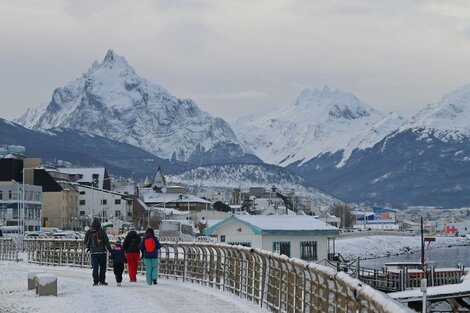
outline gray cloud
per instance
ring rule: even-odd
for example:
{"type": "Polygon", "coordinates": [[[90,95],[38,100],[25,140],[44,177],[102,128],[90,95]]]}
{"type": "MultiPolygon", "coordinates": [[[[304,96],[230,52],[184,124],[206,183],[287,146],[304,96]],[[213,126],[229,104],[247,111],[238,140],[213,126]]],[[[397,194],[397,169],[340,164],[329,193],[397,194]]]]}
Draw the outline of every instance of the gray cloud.
{"type": "Polygon", "coordinates": [[[70,0],[18,1],[0,0],[0,37],[2,44],[0,51],[0,116],[10,119],[19,115],[27,108],[49,100],[53,89],[77,77],[89,67],[94,60],[102,58],[109,47],[127,58],[140,75],[161,85],[179,97],[193,98],[203,110],[232,121],[245,114],[267,111],[292,102],[303,87],[329,85],[349,91],[381,111],[397,111],[408,116],[458,86],[469,82],[470,64],[469,60],[470,6],[466,1],[385,1],[367,0],[333,1],[286,0],[220,1],[216,0],[114,1],[74,1],[70,0]]]}

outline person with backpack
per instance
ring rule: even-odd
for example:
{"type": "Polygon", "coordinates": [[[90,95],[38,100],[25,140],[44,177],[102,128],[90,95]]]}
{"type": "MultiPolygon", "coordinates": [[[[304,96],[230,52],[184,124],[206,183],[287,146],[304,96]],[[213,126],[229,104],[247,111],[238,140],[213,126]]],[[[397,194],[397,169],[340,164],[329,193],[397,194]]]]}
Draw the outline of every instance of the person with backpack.
{"type": "Polygon", "coordinates": [[[143,239],[140,245],[140,247],[144,261],[146,269],[146,280],[148,285],[157,284],[158,272],[158,252],[161,247],[160,243],[155,236],[154,231],[150,226],[145,232],[143,239]]]}
{"type": "Polygon", "coordinates": [[[100,222],[98,218],[94,218],[90,229],[86,232],[84,242],[87,249],[91,254],[91,261],[93,281],[93,286],[104,285],[108,285],[105,280],[106,278],[107,256],[107,249],[111,253],[112,249],[110,245],[108,237],[106,233],[102,227],[100,222]]]}
{"type": "Polygon", "coordinates": [[[125,256],[127,260],[128,268],[128,273],[130,282],[137,282],[137,273],[140,257],[140,249],[141,239],[133,227],[127,234],[124,240],[123,245],[123,249],[125,253],[125,256]]]}

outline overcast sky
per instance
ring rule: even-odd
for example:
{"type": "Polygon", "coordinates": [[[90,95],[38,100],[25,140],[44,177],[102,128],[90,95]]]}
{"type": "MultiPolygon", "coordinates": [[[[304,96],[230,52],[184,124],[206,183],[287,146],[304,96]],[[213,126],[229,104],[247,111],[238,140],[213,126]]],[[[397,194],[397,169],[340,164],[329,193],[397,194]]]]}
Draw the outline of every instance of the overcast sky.
{"type": "Polygon", "coordinates": [[[428,103],[432,102],[459,86],[470,83],[470,1],[346,0],[342,1],[300,0],[296,1],[270,0],[184,0],[140,1],[118,0],[101,1],[49,0],[0,0],[0,117],[11,119],[19,116],[28,108],[49,101],[53,90],[80,76],[96,59],[101,61],[109,47],[124,56],[140,75],[164,87],[177,97],[194,99],[201,109],[232,122],[242,115],[268,111],[292,102],[303,88],[329,86],[351,92],[370,105],[384,112],[395,111],[409,117],[428,103]]]}

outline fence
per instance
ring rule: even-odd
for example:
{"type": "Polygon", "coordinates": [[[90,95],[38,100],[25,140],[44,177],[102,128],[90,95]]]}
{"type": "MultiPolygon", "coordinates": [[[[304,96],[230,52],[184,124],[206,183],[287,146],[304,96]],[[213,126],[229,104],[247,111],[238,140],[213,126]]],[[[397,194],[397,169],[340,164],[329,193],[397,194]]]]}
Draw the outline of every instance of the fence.
{"type": "MultiPolygon", "coordinates": [[[[179,243],[163,242],[160,257],[159,276],[176,279],[208,286],[226,291],[253,302],[274,312],[310,313],[317,312],[410,312],[408,309],[386,295],[342,273],[323,266],[277,255],[265,251],[238,246],[209,243],[179,243]]],[[[84,267],[89,267],[89,254],[84,251],[83,241],[77,240],[24,239],[29,262],[48,265],[62,265],[84,267]]]]}
{"type": "Polygon", "coordinates": [[[18,253],[19,249],[16,241],[11,238],[0,238],[0,260],[10,260],[17,261],[18,259],[18,253]]]}
{"type": "Polygon", "coordinates": [[[410,288],[419,288],[421,285],[421,280],[426,277],[428,286],[436,286],[452,284],[457,284],[461,282],[461,277],[465,275],[466,271],[463,266],[459,268],[443,268],[437,269],[433,266],[430,266],[426,271],[411,269],[388,270],[387,268],[379,269],[374,269],[362,267],[358,267],[358,276],[356,275],[361,281],[375,288],[386,292],[403,291],[410,288]]]}

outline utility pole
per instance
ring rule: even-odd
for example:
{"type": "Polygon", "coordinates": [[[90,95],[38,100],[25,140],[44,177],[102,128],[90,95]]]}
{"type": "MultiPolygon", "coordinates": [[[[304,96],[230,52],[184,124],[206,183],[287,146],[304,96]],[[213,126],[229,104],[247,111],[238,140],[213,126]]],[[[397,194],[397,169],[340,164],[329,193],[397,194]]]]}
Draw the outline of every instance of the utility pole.
{"type": "Polygon", "coordinates": [[[425,260],[424,239],[424,231],[423,218],[421,217],[421,251],[421,257],[422,269],[424,272],[425,268],[425,260]]]}

